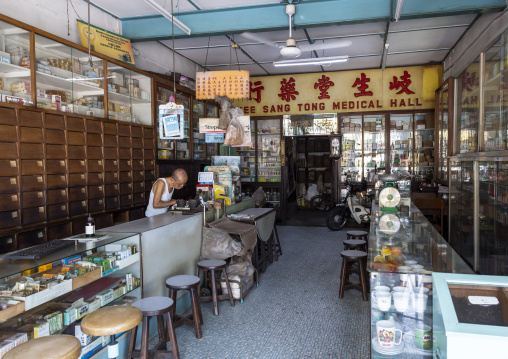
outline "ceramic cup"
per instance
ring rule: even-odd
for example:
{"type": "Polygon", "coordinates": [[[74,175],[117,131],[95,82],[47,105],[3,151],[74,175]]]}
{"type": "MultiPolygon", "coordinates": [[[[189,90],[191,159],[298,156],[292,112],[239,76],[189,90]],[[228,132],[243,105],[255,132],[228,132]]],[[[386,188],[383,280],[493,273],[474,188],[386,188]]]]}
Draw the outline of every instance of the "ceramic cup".
{"type": "Polygon", "coordinates": [[[395,293],[402,292],[402,293],[407,291],[407,288],[406,288],[402,286],[397,286],[392,289],[392,293],[395,293]]]}
{"type": "Polygon", "coordinates": [[[177,207],[180,208],[184,208],[186,205],[186,201],[182,199],[178,199],[177,202],[177,207]]]}
{"type": "Polygon", "coordinates": [[[405,291],[407,292],[394,292],[393,294],[393,298],[395,309],[400,312],[404,312],[408,310],[410,296],[409,291],[405,291]]]}
{"type": "Polygon", "coordinates": [[[405,273],[411,272],[412,270],[410,266],[399,266],[398,268],[398,272],[405,273]]]}
{"type": "Polygon", "coordinates": [[[391,305],[392,294],[390,292],[378,291],[374,291],[373,293],[373,297],[376,302],[379,309],[379,310],[383,311],[387,311],[390,309],[391,305]]]}
{"type": "Polygon", "coordinates": [[[421,272],[424,271],[424,266],[419,264],[415,264],[411,266],[413,270],[413,271],[417,272],[421,272]]]}
{"type": "Polygon", "coordinates": [[[385,320],[380,321],[376,322],[376,328],[378,336],[378,342],[380,346],[384,348],[388,348],[396,345],[400,345],[402,341],[402,331],[395,328],[395,324],[393,321],[385,320]],[[400,337],[396,341],[396,336],[397,332],[400,333],[400,337]]]}
{"type": "Polygon", "coordinates": [[[419,293],[417,294],[415,294],[413,304],[414,302],[414,308],[416,312],[422,313],[426,310],[428,298],[428,295],[419,293]]]}
{"type": "Polygon", "coordinates": [[[413,260],[407,260],[403,263],[405,263],[405,266],[413,267],[412,266],[417,264],[417,261],[413,260]]]}
{"type": "Polygon", "coordinates": [[[390,287],[386,286],[376,286],[374,289],[374,291],[381,292],[381,291],[386,292],[390,292],[390,287]]]}
{"type": "Polygon", "coordinates": [[[423,287],[415,287],[417,288],[413,288],[415,289],[413,290],[415,294],[421,294],[428,295],[429,293],[429,288],[423,287]]]}
{"type": "Polygon", "coordinates": [[[429,325],[423,324],[419,324],[421,325],[416,326],[414,331],[415,343],[416,347],[420,349],[429,350],[433,349],[432,348],[432,329],[429,325]]]}

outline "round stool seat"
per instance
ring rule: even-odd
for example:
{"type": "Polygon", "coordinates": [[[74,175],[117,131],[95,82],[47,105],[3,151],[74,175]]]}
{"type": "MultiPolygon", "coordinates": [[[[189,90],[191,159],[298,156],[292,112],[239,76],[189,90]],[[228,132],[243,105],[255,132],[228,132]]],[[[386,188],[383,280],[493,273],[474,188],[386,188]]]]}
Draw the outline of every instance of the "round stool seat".
{"type": "Polygon", "coordinates": [[[197,285],[200,283],[200,278],[196,276],[190,275],[178,275],[167,279],[166,282],[166,286],[175,289],[188,289],[197,285]]]}
{"type": "Polygon", "coordinates": [[[143,317],[143,313],[139,308],[131,306],[113,306],[101,308],[85,316],[82,321],[81,326],[83,333],[95,336],[101,336],[118,334],[136,327],[141,321],[143,317]]]}
{"type": "Polygon", "coordinates": [[[174,303],[173,299],[166,297],[157,296],[153,297],[149,297],[141,299],[132,304],[132,306],[137,308],[142,311],[144,316],[152,316],[161,315],[169,312],[174,303]]]}
{"type": "Polygon", "coordinates": [[[368,236],[369,232],[363,231],[354,230],[352,231],[348,231],[345,233],[349,236],[358,237],[364,236],[368,236]]]}
{"type": "Polygon", "coordinates": [[[5,354],[2,358],[19,359],[35,358],[46,359],[78,359],[81,355],[81,343],[76,337],[69,335],[52,335],[39,338],[33,339],[16,347],[5,354]]]}
{"type": "Polygon", "coordinates": [[[356,249],[359,247],[363,247],[366,245],[366,241],[364,240],[350,239],[352,240],[344,240],[344,247],[348,248],[349,249],[356,249]]]}
{"type": "Polygon", "coordinates": [[[197,264],[198,268],[205,269],[214,269],[212,270],[220,269],[224,268],[226,266],[226,262],[222,260],[217,260],[213,259],[211,260],[207,260],[199,261],[197,264]]]}
{"type": "Polygon", "coordinates": [[[347,250],[342,252],[341,251],[341,256],[346,259],[349,260],[363,259],[363,258],[367,257],[367,253],[362,251],[356,250],[347,250]]]}

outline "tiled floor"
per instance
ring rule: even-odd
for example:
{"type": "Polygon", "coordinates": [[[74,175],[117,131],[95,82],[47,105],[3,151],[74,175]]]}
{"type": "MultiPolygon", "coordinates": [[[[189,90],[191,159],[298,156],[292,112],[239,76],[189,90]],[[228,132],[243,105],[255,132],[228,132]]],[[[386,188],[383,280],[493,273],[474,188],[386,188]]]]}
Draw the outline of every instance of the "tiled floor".
{"type": "Polygon", "coordinates": [[[212,314],[212,303],[201,303],[204,320],[202,339],[195,339],[193,328],[185,326],[176,329],[181,358],[242,358],[349,358],[356,359],[369,357],[369,302],[363,302],[360,291],[352,290],[346,291],[344,300],[338,299],[338,294],[342,244],[346,231],[332,232],[322,227],[306,227],[278,226],[283,252],[278,262],[269,265],[267,271],[260,275],[260,286],[252,290],[247,296],[243,304],[237,302],[234,308],[226,301],[219,303],[220,315],[216,317],[212,314]]]}

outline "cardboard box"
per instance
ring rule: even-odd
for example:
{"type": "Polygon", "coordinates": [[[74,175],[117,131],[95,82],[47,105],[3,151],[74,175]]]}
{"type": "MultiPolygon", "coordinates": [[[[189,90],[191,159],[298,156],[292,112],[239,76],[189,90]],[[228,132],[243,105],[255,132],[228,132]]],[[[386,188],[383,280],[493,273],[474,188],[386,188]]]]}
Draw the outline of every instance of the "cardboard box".
{"type": "Polygon", "coordinates": [[[15,347],[14,343],[5,341],[4,341],[0,343],[0,358],[2,358],[7,352],[11,350],[15,347]]]}

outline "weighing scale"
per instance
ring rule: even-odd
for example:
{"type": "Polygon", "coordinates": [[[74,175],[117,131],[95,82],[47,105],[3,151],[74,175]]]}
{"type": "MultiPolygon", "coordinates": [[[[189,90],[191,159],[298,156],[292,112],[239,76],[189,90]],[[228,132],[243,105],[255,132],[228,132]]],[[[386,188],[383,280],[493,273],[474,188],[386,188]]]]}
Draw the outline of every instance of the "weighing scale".
{"type": "Polygon", "coordinates": [[[379,202],[381,211],[386,212],[398,212],[398,206],[401,200],[401,196],[399,191],[397,187],[397,182],[399,179],[398,175],[390,174],[392,175],[383,175],[378,177],[383,183],[382,188],[379,193],[379,202]]]}

